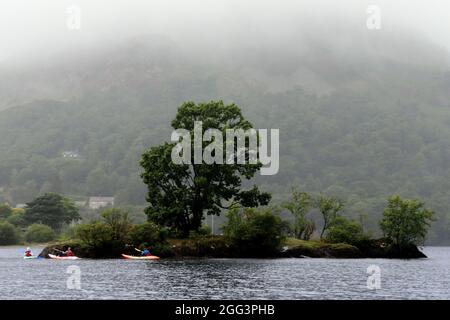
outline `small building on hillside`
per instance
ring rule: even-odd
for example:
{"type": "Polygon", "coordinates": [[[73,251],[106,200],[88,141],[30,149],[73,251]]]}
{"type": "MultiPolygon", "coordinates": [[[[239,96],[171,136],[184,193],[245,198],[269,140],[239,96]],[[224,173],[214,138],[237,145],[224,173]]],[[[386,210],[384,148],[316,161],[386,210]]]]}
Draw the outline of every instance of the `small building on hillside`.
{"type": "Polygon", "coordinates": [[[80,158],[80,156],[78,152],[76,151],[65,151],[62,153],[62,157],[68,159],[76,159],[80,158]]]}
{"type": "Polygon", "coordinates": [[[114,202],[115,198],[113,197],[90,197],[89,200],[89,208],[92,209],[99,209],[104,207],[113,206],[114,206],[114,202]]]}

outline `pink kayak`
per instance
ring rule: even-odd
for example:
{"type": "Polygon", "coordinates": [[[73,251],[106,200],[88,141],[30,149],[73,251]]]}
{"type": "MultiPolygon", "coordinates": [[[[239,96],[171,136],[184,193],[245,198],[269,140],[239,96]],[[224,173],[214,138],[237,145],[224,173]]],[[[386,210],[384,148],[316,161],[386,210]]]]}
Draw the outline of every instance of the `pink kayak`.
{"type": "Polygon", "coordinates": [[[48,254],[49,258],[53,259],[64,260],[76,260],[81,258],[74,256],[57,256],[52,254],[48,254]]]}

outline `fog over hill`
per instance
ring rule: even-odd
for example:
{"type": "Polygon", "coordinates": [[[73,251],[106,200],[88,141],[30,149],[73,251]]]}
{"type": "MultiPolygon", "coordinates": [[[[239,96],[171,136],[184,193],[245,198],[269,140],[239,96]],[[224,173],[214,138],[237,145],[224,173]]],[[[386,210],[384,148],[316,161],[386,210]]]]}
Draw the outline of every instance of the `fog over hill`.
{"type": "MultiPolygon", "coordinates": [[[[239,104],[247,118],[259,128],[280,128],[280,173],[272,177],[258,177],[256,182],[274,193],[275,201],[284,199],[293,185],[312,192],[322,192],[342,198],[347,204],[346,215],[357,218],[364,217],[366,227],[377,233],[376,224],[388,195],[398,193],[407,197],[419,197],[438,212],[438,221],[433,227],[431,239],[435,243],[449,243],[450,219],[450,128],[450,78],[448,45],[437,31],[432,37],[433,22],[426,28],[420,18],[414,28],[403,18],[396,19],[402,6],[394,8],[381,1],[383,28],[369,31],[365,26],[367,2],[347,6],[348,11],[325,2],[303,7],[291,1],[281,7],[265,1],[260,8],[232,1],[221,6],[203,6],[202,12],[190,12],[188,7],[155,7],[155,12],[140,0],[130,9],[124,9],[121,21],[119,9],[105,6],[106,13],[93,22],[93,7],[82,1],[81,6],[86,22],[80,31],[52,30],[59,22],[64,26],[65,3],[52,8],[47,27],[36,31],[37,35],[55,34],[29,43],[11,38],[11,47],[0,61],[0,175],[0,202],[22,203],[45,191],[59,192],[75,197],[94,195],[115,196],[118,204],[145,204],[145,189],[139,177],[139,158],[143,151],[170,138],[170,122],[180,104],[185,100],[202,101],[221,99],[239,104]],[[76,151],[80,156],[77,160],[62,158],[63,151],[76,151]],[[154,20],[136,13],[141,5],[154,20]],[[132,11],[138,18],[133,22],[126,18],[132,11]],[[56,11],[63,13],[62,18],[52,18],[56,11]],[[173,16],[161,14],[174,10],[173,16]]],[[[411,20],[420,7],[411,4],[411,20]]]]}
{"type": "MultiPolygon", "coordinates": [[[[367,81],[380,82],[384,76],[397,77],[399,81],[409,77],[408,73],[420,72],[422,77],[448,68],[448,50],[450,43],[441,35],[444,26],[423,17],[433,14],[435,19],[444,14],[445,2],[437,1],[435,6],[423,7],[419,1],[400,1],[395,4],[380,0],[382,29],[373,31],[366,28],[368,1],[348,1],[338,6],[329,1],[285,1],[282,6],[270,1],[247,2],[225,1],[196,6],[177,1],[154,1],[150,3],[136,0],[127,5],[125,1],[118,1],[113,7],[104,1],[80,1],[81,30],[68,30],[65,24],[67,4],[63,1],[57,5],[46,0],[39,5],[19,4],[6,4],[1,14],[8,18],[8,28],[1,29],[1,36],[9,45],[0,45],[4,56],[0,61],[1,82],[0,93],[0,109],[38,99],[69,100],[92,90],[101,90],[117,82],[126,81],[128,85],[131,77],[124,69],[136,67],[140,65],[161,67],[165,64],[188,64],[207,69],[212,68],[241,75],[248,81],[265,85],[268,91],[283,91],[299,85],[312,92],[322,94],[344,87],[356,87],[367,81]],[[18,20],[13,14],[21,12],[22,19],[18,20]]],[[[138,70],[148,78],[147,70],[138,70]]]]}

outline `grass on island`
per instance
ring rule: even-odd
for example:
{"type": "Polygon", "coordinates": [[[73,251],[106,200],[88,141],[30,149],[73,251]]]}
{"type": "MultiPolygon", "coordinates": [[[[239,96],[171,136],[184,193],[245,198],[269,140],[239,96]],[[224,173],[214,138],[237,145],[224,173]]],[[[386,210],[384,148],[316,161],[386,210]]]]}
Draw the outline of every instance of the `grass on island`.
{"type": "MultiPolygon", "coordinates": [[[[291,237],[287,237],[283,245],[289,248],[300,247],[307,249],[313,250],[320,249],[343,249],[354,248],[352,245],[344,243],[327,243],[323,241],[317,240],[302,240],[291,237]]],[[[199,245],[208,246],[217,246],[221,247],[230,245],[224,237],[215,235],[217,236],[207,236],[195,238],[179,239],[169,239],[168,241],[172,246],[181,247],[198,247],[199,245]]]]}
{"type": "Polygon", "coordinates": [[[327,243],[323,241],[317,240],[309,240],[309,241],[292,238],[287,238],[285,241],[285,249],[295,256],[315,257],[319,257],[344,258],[354,258],[361,257],[361,253],[359,249],[352,245],[344,243],[327,243]]]}
{"type": "Polygon", "coordinates": [[[323,249],[327,248],[332,249],[346,249],[355,248],[352,245],[344,243],[328,243],[318,240],[302,240],[290,237],[287,237],[284,245],[288,247],[288,248],[299,247],[312,250],[319,249],[323,249]]]}

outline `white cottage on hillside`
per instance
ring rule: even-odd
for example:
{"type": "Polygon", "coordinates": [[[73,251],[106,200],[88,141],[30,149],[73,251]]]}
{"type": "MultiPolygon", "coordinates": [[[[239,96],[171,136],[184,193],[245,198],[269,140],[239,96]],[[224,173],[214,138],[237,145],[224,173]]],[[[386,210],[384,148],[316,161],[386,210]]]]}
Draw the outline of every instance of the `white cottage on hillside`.
{"type": "Polygon", "coordinates": [[[89,200],[89,208],[92,209],[101,209],[99,208],[110,206],[114,206],[114,202],[115,198],[113,197],[90,197],[89,200]]]}
{"type": "Polygon", "coordinates": [[[80,158],[80,156],[78,152],[76,151],[65,151],[63,152],[62,153],[62,157],[68,159],[76,159],[80,158]]]}

